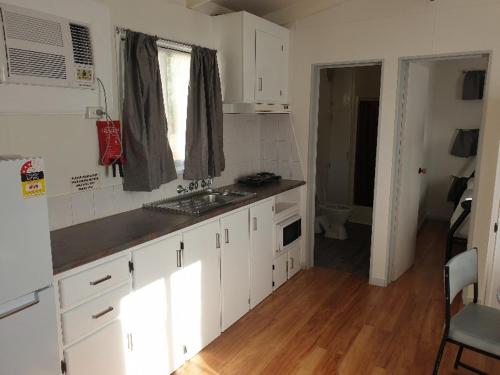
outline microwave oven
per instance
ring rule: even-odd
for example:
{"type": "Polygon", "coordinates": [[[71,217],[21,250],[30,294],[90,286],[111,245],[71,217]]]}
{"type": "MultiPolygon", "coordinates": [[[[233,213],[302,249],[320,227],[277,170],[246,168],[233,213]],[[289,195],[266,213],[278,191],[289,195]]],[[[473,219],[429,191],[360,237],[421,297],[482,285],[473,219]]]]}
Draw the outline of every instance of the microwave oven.
{"type": "Polygon", "coordinates": [[[295,215],[277,224],[276,225],[276,237],[277,241],[276,252],[279,253],[286,251],[291,248],[298,244],[300,240],[302,232],[301,225],[301,218],[299,215],[295,215]]]}

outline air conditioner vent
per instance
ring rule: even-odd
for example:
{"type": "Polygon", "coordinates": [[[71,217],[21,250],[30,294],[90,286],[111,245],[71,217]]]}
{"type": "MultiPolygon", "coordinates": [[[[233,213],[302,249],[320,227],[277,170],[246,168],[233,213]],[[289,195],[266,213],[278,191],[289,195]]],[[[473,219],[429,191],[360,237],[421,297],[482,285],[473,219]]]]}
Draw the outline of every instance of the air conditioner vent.
{"type": "Polygon", "coordinates": [[[8,38],[48,45],[62,47],[64,46],[61,24],[56,22],[10,11],[3,12],[6,37],[8,38]]]}
{"type": "Polygon", "coordinates": [[[57,79],[66,79],[66,61],[65,56],[34,51],[14,48],[8,48],[10,67],[9,73],[14,75],[38,77],[57,79]]]}
{"type": "Polygon", "coordinates": [[[72,41],[73,49],[74,61],[76,64],[89,65],[93,65],[93,56],[90,32],[89,28],[87,26],[71,23],[70,24],[70,29],[72,41]]]}

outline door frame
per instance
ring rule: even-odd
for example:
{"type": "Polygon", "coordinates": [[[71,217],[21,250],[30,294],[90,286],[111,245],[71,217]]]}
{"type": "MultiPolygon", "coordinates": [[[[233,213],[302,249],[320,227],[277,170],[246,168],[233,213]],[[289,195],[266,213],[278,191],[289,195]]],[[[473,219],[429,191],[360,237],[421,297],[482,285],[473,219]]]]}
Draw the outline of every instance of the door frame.
{"type": "MultiPolygon", "coordinates": [[[[358,60],[317,64],[312,64],[311,77],[311,87],[310,104],[309,125],[307,181],[310,188],[307,191],[306,216],[306,264],[311,268],[314,264],[315,222],[316,204],[315,206],[316,184],[316,163],[317,149],[318,127],[319,103],[320,79],[320,73],[321,69],[334,68],[342,68],[370,66],[376,65],[381,67],[380,87],[379,100],[381,101],[383,83],[384,65],[384,60],[378,59],[369,59],[365,60],[358,60]]],[[[373,230],[370,253],[370,277],[369,279],[371,284],[379,285],[380,283],[372,280],[373,230]]],[[[372,219],[376,210],[376,203],[374,202],[372,214],[372,219]]],[[[377,145],[380,137],[380,132],[377,133],[377,145]]],[[[377,177],[375,177],[375,187],[377,184],[377,177]]],[[[380,122],[381,110],[379,116],[379,124],[380,122]]]]}
{"type": "MultiPolygon", "coordinates": [[[[398,213],[397,215],[401,183],[400,185],[402,154],[403,150],[401,147],[403,136],[404,126],[406,119],[406,110],[407,78],[410,63],[421,62],[430,62],[477,58],[479,58],[487,56],[489,60],[488,65],[488,70],[491,63],[491,51],[479,51],[475,52],[471,52],[429,55],[405,57],[399,57],[399,63],[396,114],[396,121],[395,150],[393,166],[394,170],[392,185],[392,190],[394,194],[394,198],[391,205],[390,220],[390,240],[389,242],[387,282],[392,282],[393,269],[395,256],[395,243],[397,231],[398,213]]],[[[480,138],[478,148],[476,163],[476,175],[480,176],[480,162],[482,146],[482,132],[480,132],[480,138]]],[[[489,76],[487,73],[483,99],[483,114],[480,126],[480,130],[484,128],[485,117],[484,114],[489,76]]],[[[471,216],[469,231],[469,246],[473,229],[475,214],[475,208],[473,205],[471,216]]],[[[477,200],[478,189],[474,189],[473,200],[477,200]]]]}

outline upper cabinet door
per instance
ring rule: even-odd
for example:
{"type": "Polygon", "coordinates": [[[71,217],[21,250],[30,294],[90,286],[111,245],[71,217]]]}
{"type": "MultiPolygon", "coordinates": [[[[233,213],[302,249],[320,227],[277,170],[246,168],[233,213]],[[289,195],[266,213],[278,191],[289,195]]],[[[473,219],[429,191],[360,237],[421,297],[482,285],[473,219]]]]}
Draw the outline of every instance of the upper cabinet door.
{"type": "Polygon", "coordinates": [[[251,289],[250,291],[251,305],[252,309],[265,298],[272,293],[272,287],[273,241],[274,230],[273,219],[273,200],[269,200],[252,207],[251,206],[250,213],[251,259],[251,289]]]}
{"type": "Polygon", "coordinates": [[[182,288],[183,310],[184,314],[183,321],[184,340],[186,347],[186,356],[188,360],[221,334],[220,321],[220,250],[221,240],[219,232],[219,221],[216,220],[183,233],[184,249],[183,253],[182,288]]]}
{"type": "Polygon", "coordinates": [[[222,238],[221,260],[222,312],[222,330],[225,330],[243,316],[249,309],[250,270],[249,259],[250,254],[249,221],[248,210],[243,210],[222,218],[221,220],[222,238]]]}
{"type": "Polygon", "coordinates": [[[286,102],[287,77],[286,76],[287,69],[286,46],[285,42],[279,37],[263,31],[256,30],[256,41],[255,45],[256,51],[256,74],[255,97],[256,101],[269,102],[286,102]]]}
{"type": "Polygon", "coordinates": [[[130,300],[130,309],[124,320],[131,325],[129,329],[133,332],[134,348],[132,359],[133,374],[142,374],[161,375],[170,373],[183,364],[184,360],[183,346],[184,342],[180,322],[183,316],[182,311],[181,291],[182,287],[180,262],[181,240],[180,234],[154,243],[133,252],[132,256],[134,264],[134,292],[130,300]]]}

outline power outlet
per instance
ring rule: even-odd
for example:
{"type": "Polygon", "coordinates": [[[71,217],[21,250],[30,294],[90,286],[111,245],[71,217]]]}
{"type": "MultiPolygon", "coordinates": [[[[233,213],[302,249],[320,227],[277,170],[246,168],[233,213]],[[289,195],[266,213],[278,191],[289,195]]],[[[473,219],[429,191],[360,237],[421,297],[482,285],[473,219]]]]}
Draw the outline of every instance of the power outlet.
{"type": "Polygon", "coordinates": [[[86,113],[85,117],[88,119],[100,119],[103,117],[99,115],[98,114],[99,111],[103,111],[103,107],[99,106],[88,106],[90,107],[86,107],[86,113]]]}

